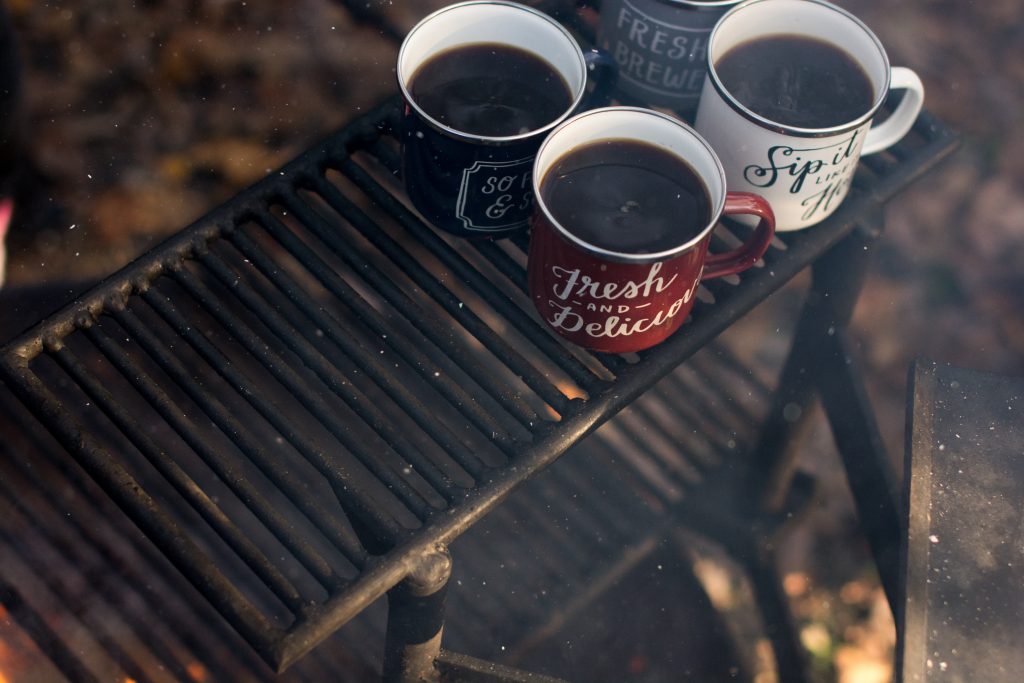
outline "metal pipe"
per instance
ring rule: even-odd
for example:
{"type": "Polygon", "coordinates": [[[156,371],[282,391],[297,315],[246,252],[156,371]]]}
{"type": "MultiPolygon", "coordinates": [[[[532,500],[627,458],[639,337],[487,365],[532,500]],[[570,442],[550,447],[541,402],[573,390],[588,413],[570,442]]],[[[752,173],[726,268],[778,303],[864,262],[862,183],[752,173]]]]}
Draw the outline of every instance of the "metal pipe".
{"type": "Polygon", "coordinates": [[[401,582],[388,592],[388,616],[383,665],[383,683],[438,683],[441,677],[434,664],[440,652],[448,583],[451,575],[452,558],[446,547],[438,546],[422,556],[411,573],[401,582]]]}

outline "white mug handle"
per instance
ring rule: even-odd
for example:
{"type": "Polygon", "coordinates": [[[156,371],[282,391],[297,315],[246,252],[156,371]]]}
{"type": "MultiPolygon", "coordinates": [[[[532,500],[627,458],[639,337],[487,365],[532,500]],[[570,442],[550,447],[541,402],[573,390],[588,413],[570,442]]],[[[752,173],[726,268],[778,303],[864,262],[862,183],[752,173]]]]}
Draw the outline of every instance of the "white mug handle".
{"type": "Polygon", "coordinates": [[[915,72],[906,67],[891,67],[890,90],[905,89],[906,93],[895,110],[885,121],[870,129],[864,143],[861,153],[863,155],[870,154],[884,150],[902,139],[911,128],[922,107],[924,98],[924,86],[915,72]]]}

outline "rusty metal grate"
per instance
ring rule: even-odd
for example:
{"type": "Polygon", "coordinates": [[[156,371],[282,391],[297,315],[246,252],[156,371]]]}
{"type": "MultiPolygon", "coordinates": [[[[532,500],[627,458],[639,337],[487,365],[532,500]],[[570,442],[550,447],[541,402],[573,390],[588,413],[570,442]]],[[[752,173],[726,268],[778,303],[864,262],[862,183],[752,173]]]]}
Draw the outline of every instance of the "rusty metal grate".
{"type": "MultiPolygon", "coordinates": [[[[507,664],[522,661],[600,593],[653,552],[673,523],[672,509],[691,504],[726,466],[747,450],[770,395],[768,388],[723,347],[713,345],[682,366],[525,487],[454,544],[456,589],[449,600],[446,647],[507,664]],[[694,402],[716,405],[716,413],[699,412],[694,402]]],[[[17,626],[69,681],[120,680],[277,680],[183,578],[127,521],[9,395],[0,391],[0,427],[17,437],[0,445],[0,600],[17,626]]],[[[367,680],[379,676],[379,654],[383,637],[383,615],[375,604],[281,676],[280,681],[367,680]]],[[[446,651],[443,662],[452,657],[463,675],[467,663],[446,651]]]]}
{"type": "Polygon", "coordinates": [[[909,137],[888,153],[865,158],[850,196],[832,219],[813,230],[778,238],[762,264],[739,278],[708,284],[684,330],[655,350],[628,357],[594,355],[566,345],[542,328],[525,293],[525,237],[496,243],[449,240],[422,223],[402,200],[397,172],[396,102],[389,102],[205,217],[4,347],[0,356],[2,377],[124,512],[270,665],[282,671],[399,582],[424,550],[455,540],[522,483],[643,393],[852,230],[857,222],[952,150],[954,138],[938,121],[924,114],[909,137]]]}
{"type": "Polygon", "coordinates": [[[350,680],[371,680],[378,665],[374,650],[354,645],[370,642],[381,629],[383,615],[376,609],[338,632],[331,646],[319,649],[280,677],[272,673],[169,562],[154,548],[8,392],[0,390],[0,429],[11,438],[0,441],[0,602],[5,616],[0,625],[0,662],[5,676],[16,679],[81,682],[134,680],[138,683],[177,681],[319,681],[333,679],[343,670],[350,680]]]}

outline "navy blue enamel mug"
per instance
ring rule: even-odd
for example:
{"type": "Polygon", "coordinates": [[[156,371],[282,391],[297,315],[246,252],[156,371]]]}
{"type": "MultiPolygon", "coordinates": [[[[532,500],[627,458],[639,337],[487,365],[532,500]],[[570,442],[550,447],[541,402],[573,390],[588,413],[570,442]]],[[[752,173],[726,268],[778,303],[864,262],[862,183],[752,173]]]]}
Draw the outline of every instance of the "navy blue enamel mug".
{"type": "MultiPolygon", "coordinates": [[[[515,3],[498,0],[477,0],[448,6],[426,17],[407,34],[399,53],[397,75],[405,103],[401,134],[403,182],[412,204],[423,217],[437,227],[463,237],[499,237],[525,228],[533,211],[532,170],[537,149],[550,131],[578,110],[584,98],[588,71],[605,64],[595,55],[585,55],[575,40],[558,22],[540,11],[515,3]]],[[[611,69],[602,69],[602,81],[611,69]]]]}

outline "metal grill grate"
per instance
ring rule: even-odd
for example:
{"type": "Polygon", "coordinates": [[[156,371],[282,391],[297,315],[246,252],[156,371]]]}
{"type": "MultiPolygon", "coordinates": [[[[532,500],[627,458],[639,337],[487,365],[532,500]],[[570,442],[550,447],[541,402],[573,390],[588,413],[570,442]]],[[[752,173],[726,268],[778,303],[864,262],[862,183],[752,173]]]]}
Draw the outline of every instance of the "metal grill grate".
{"type": "Polygon", "coordinates": [[[169,681],[319,681],[333,679],[342,670],[349,680],[370,680],[379,664],[375,650],[367,647],[383,630],[383,613],[373,609],[337,633],[331,646],[319,649],[280,677],[273,674],[168,561],[124,517],[7,392],[0,392],[0,429],[11,437],[0,443],[0,606],[6,609],[0,631],[4,674],[15,679],[82,682],[135,680],[139,683],[165,683],[169,681]]]}
{"type": "MultiPolygon", "coordinates": [[[[826,225],[777,240],[762,264],[741,277],[707,284],[685,329],[657,349],[627,357],[587,354],[556,339],[536,320],[525,291],[525,236],[502,242],[458,242],[432,231],[403,203],[397,179],[396,103],[390,101],[179,234],[3,348],[3,378],[121,508],[245,639],[278,671],[287,667],[401,580],[424,550],[453,541],[528,478],[629,403],[848,233],[854,225],[953,148],[953,135],[927,114],[897,148],[865,159],[850,197],[826,225]]],[[[686,478],[684,463],[662,463],[665,470],[686,478]]]]}

